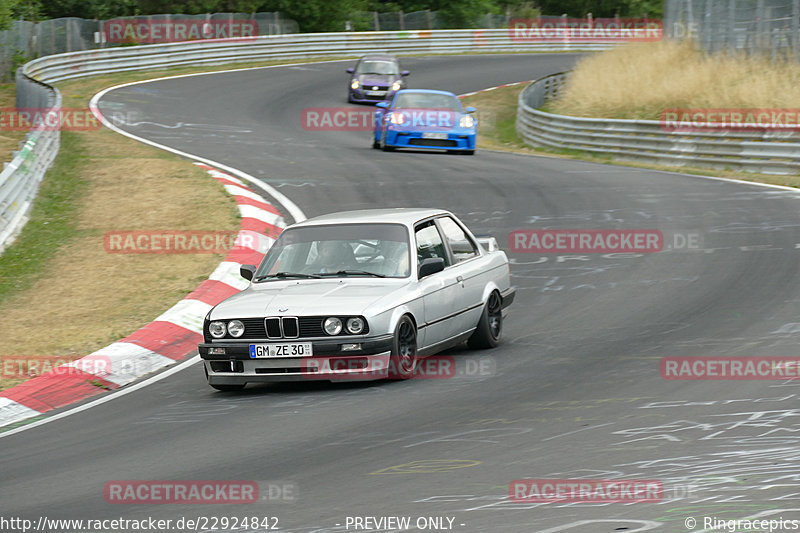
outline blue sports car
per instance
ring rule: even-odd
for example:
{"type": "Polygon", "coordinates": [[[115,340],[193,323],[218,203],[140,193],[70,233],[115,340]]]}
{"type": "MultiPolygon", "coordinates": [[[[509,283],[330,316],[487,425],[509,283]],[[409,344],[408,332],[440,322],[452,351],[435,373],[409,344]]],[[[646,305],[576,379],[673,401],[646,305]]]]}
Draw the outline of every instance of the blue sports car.
{"type": "Polygon", "coordinates": [[[472,155],[476,151],[477,121],[472,115],[476,110],[472,107],[462,108],[460,101],[453,93],[435,90],[404,89],[397,92],[391,100],[378,103],[374,124],[373,148],[389,151],[399,148],[415,148],[444,150],[472,155]]]}

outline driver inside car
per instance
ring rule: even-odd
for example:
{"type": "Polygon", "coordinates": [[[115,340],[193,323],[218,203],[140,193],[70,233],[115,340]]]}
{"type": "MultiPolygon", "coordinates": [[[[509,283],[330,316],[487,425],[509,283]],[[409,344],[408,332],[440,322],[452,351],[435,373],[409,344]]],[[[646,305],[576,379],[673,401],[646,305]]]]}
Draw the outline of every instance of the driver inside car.
{"type": "Polygon", "coordinates": [[[317,250],[318,256],[315,263],[317,273],[334,273],[343,270],[358,269],[352,247],[346,243],[341,241],[319,241],[317,244],[317,250]]]}

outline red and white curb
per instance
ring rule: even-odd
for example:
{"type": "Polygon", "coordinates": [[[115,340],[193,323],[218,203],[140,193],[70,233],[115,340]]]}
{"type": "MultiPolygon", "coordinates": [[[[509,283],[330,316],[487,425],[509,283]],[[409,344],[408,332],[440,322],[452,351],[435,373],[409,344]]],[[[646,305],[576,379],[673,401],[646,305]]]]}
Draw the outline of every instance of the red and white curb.
{"type": "Polygon", "coordinates": [[[519,85],[524,84],[531,83],[532,79],[527,81],[523,81],[504,84],[480,90],[467,93],[459,94],[458,97],[460,99],[466,97],[471,96],[485,92],[492,91],[497,89],[519,85]]]}
{"type": "Polygon", "coordinates": [[[264,255],[286,224],[279,211],[239,179],[206,164],[195,162],[215,179],[222,183],[226,191],[234,197],[241,215],[238,244],[208,278],[182,300],[147,325],[121,340],[75,361],[58,368],[29,380],[0,393],[0,427],[18,422],[125,385],[147,374],[178,362],[194,352],[202,339],[203,318],[214,305],[247,287],[248,282],[239,275],[239,267],[244,264],[259,264],[264,255]],[[97,374],[86,371],[97,368],[97,374]]]}

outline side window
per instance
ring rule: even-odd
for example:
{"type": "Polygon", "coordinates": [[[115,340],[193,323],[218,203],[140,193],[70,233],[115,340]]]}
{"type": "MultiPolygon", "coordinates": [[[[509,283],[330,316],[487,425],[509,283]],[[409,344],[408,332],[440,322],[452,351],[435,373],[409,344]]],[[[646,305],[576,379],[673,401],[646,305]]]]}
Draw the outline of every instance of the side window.
{"type": "Polygon", "coordinates": [[[445,247],[438,230],[433,220],[415,228],[415,234],[416,240],[418,261],[421,263],[424,259],[440,257],[445,260],[445,265],[449,264],[445,247]]]}
{"type": "Polygon", "coordinates": [[[476,247],[463,230],[451,217],[441,217],[439,222],[449,246],[452,252],[456,262],[464,261],[472,258],[478,256],[478,251],[476,247]]]}

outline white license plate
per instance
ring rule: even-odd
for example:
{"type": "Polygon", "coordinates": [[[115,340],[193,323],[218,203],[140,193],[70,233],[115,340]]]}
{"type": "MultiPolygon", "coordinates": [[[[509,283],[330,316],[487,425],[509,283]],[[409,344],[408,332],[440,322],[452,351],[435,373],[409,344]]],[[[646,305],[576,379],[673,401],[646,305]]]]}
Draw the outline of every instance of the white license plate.
{"type": "Polygon", "coordinates": [[[426,139],[437,139],[444,140],[448,139],[448,134],[446,133],[428,132],[423,132],[422,137],[426,139]]]}
{"type": "Polygon", "coordinates": [[[367,90],[366,92],[365,90],[366,95],[374,96],[385,95],[386,93],[386,91],[379,91],[371,90],[367,90]]]}
{"type": "Polygon", "coordinates": [[[282,343],[280,344],[252,344],[249,346],[250,352],[250,358],[254,359],[259,358],[288,357],[303,357],[312,356],[312,343],[282,343]]]}

